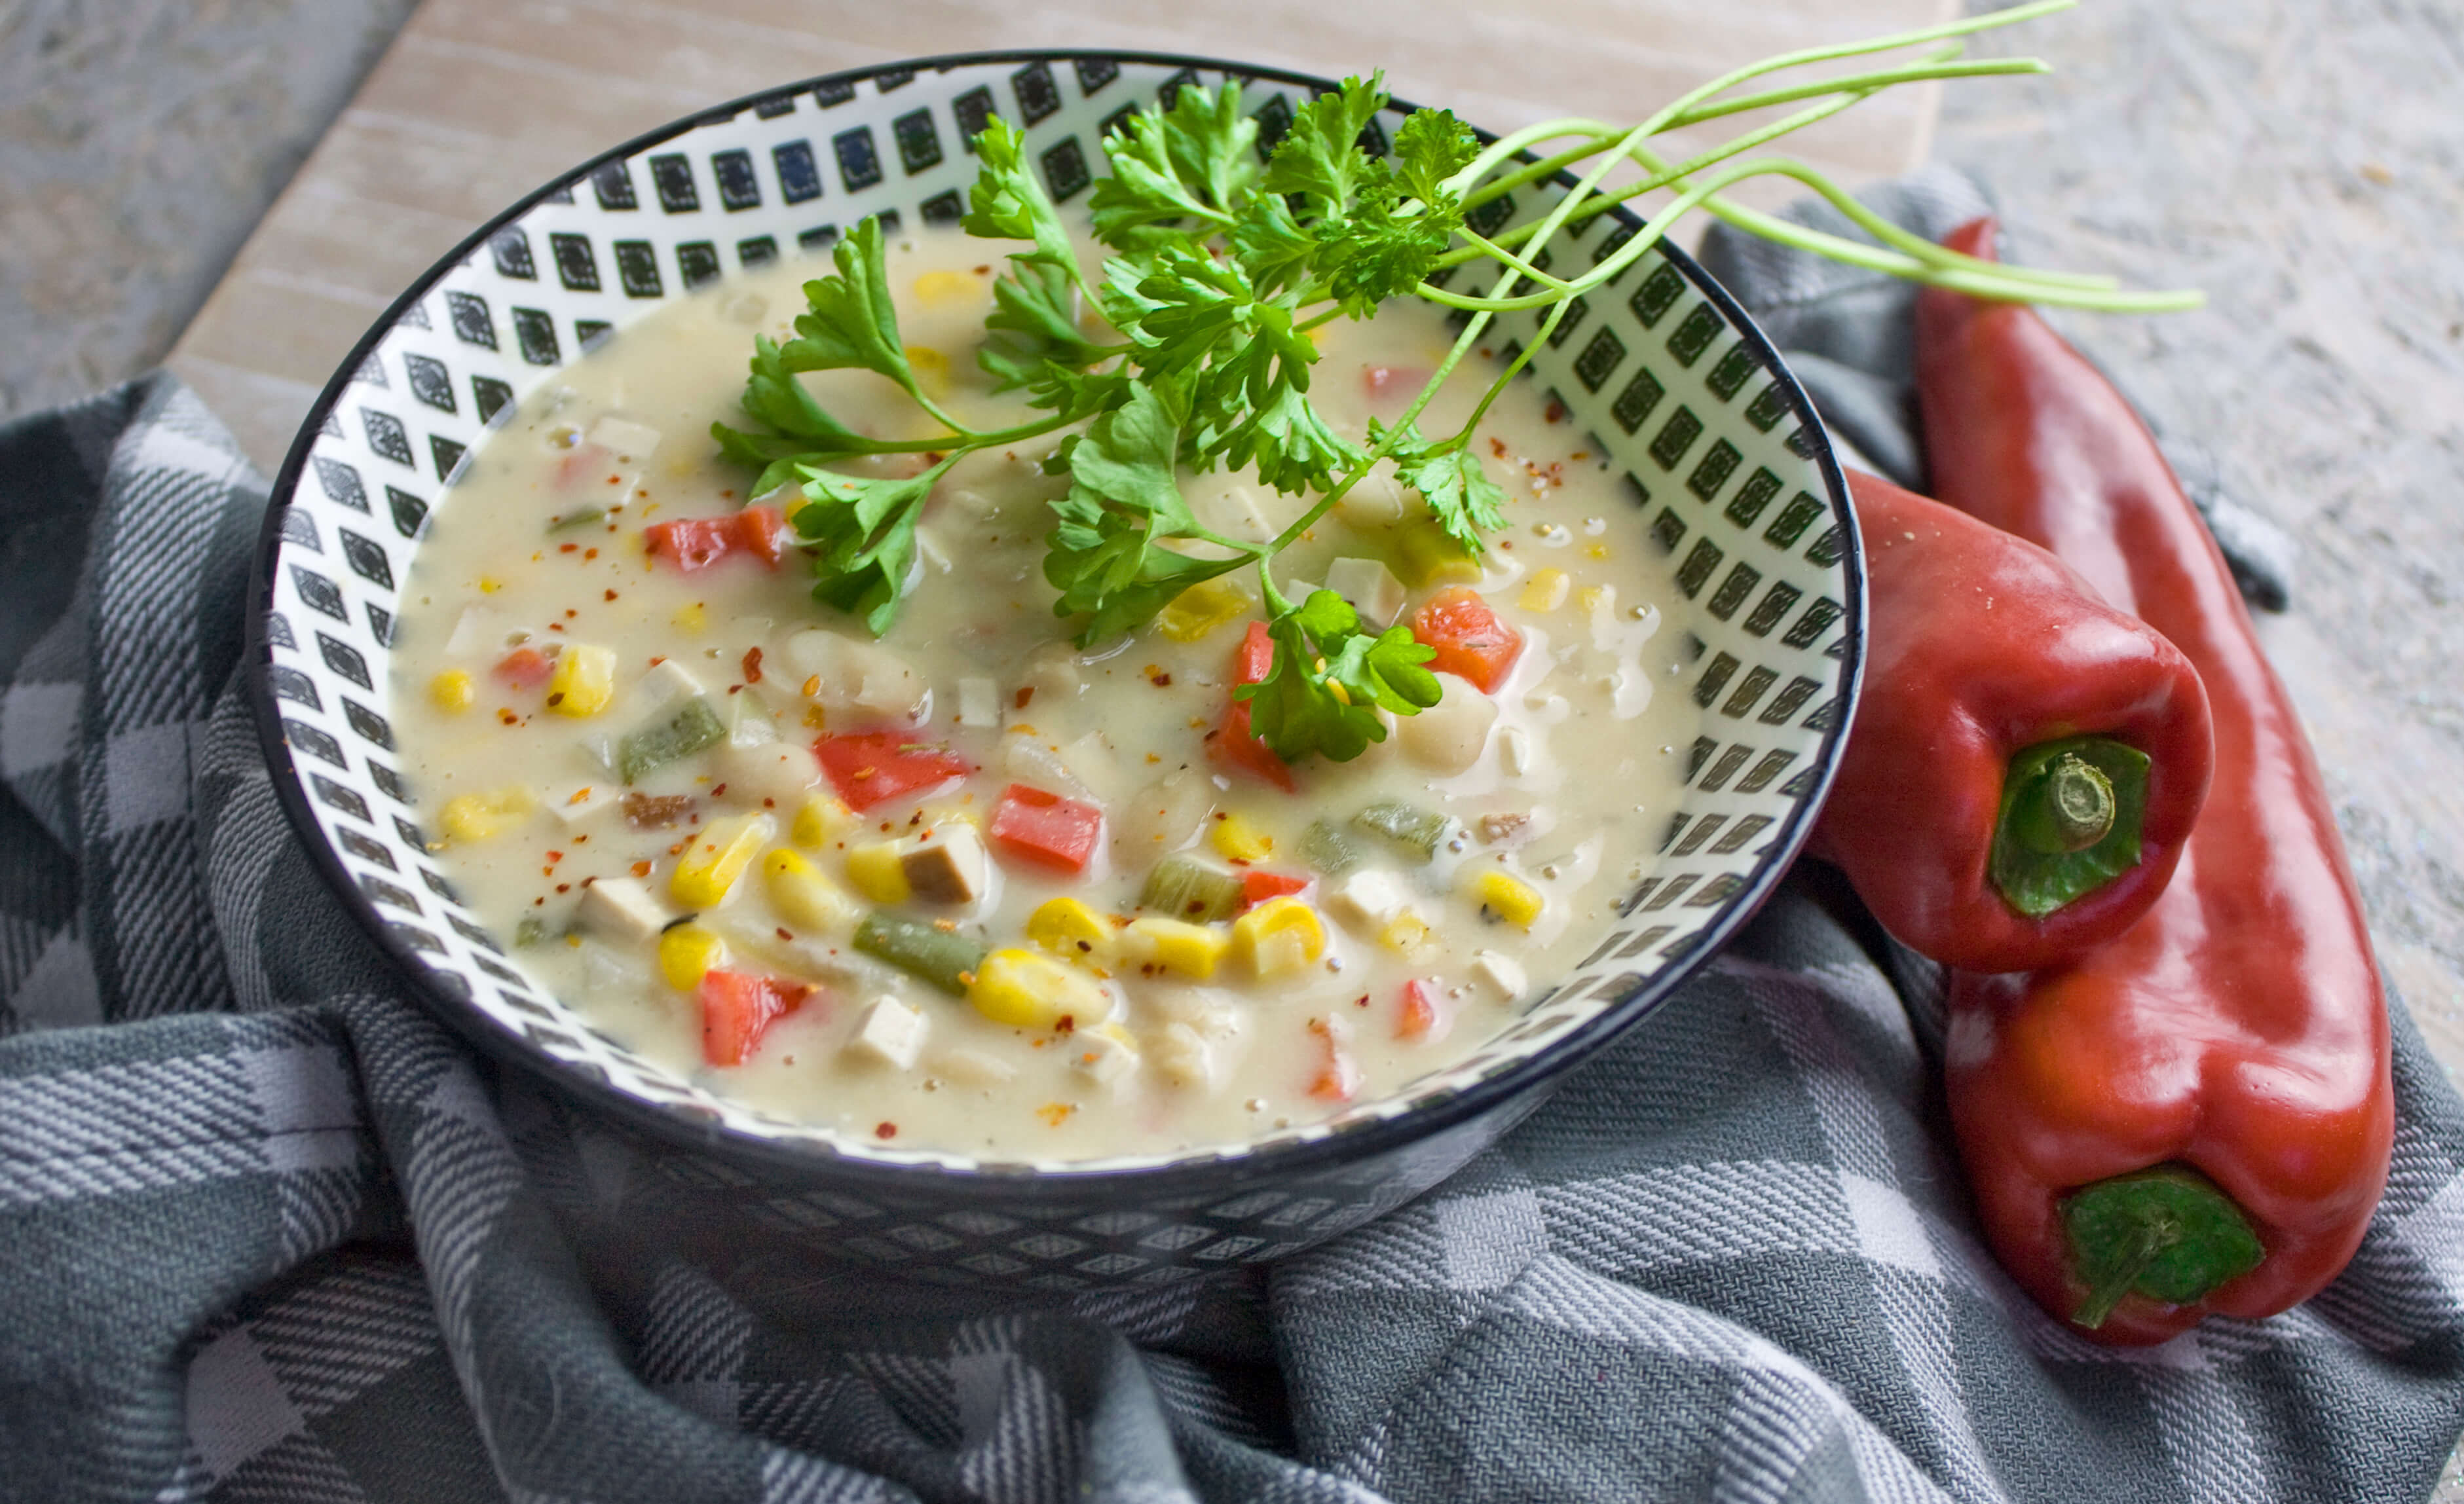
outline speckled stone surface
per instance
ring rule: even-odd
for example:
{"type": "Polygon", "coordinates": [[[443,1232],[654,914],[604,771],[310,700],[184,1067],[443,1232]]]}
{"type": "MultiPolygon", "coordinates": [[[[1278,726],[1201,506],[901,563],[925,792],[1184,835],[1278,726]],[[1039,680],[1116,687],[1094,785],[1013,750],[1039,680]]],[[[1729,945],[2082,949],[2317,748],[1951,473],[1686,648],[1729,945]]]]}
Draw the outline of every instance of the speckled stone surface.
{"type": "Polygon", "coordinates": [[[158,364],[238,248],[409,11],[414,0],[11,0],[0,4],[0,416],[55,405],[158,364]]]}

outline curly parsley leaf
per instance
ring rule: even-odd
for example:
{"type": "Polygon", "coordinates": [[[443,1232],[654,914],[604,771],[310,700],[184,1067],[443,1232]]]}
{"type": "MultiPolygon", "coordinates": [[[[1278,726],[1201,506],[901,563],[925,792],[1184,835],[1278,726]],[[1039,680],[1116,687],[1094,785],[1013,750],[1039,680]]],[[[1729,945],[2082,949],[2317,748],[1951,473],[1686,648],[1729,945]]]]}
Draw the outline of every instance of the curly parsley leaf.
{"type": "Polygon", "coordinates": [[[1073,483],[1067,494],[1052,504],[1057,525],[1047,537],[1045,577],[1060,593],[1054,614],[1085,618],[1077,638],[1083,645],[1110,639],[1143,624],[1190,585],[1249,562],[1246,553],[1221,559],[1199,558],[1159,546],[1168,538],[1223,542],[1199,525],[1179,490],[1176,471],[1183,414],[1172,382],[1132,385],[1122,405],[1101,417],[1067,447],[1066,463],[1073,483]]]}
{"type": "Polygon", "coordinates": [[[876,636],[885,633],[896,619],[914,561],[914,527],[933,488],[958,457],[955,455],[914,476],[902,478],[858,477],[803,467],[804,503],[789,518],[801,541],[816,547],[814,599],[862,619],[876,636]]]}
{"type": "Polygon", "coordinates": [[[1350,215],[1322,219],[1313,229],[1320,247],[1317,268],[1329,291],[1351,318],[1368,318],[1381,302],[1407,293],[1429,272],[1462,223],[1461,200],[1452,194],[1441,195],[1436,204],[1405,207],[1402,183],[1381,168],[1363,185],[1350,215]]]}
{"type": "Polygon", "coordinates": [[[1311,209],[1320,214],[1341,214],[1350,204],[1355,186],[1371,170],[1372,161],[1357,143],[1361,135],[1387,99],[1381,72],[1365,80],[1356,76],[1346,78],[1338,90],[1321,96],[1295,111],[1293,122],[1272,154],[1259,186],[1267,193],[1303,195],[1311,209]]]}
{"type": "Polygon", "coordinates": [[[1473,129],[1445,110],[1419,109],[1407,118],[1396,133],[1389,164],[1408,194],[1434,207],[1441,198],[1459,198],[1441,185],[1469,163],[1481,149],[1473,129]]]}
{"type": "Polygon", "coordinates": [[[1074,251],[1053,203],[1024,161],[1024,133],[1001,116],[993,116],[974,141],[980,166],[961,226],[970,236],[1033,242],[1033,253],[1013,253],[1013,260],[1036,262],[1073,273],[1077,265],[1074,251]]]}
{"type": "Polygon", "coordinates": [[[1269,675],[1261,683],[1237,687],[1233,694],[1251,705],[1251,729],[1280,756],[1290,762],[1314,752],[1339,761],[1357,757],[1370,743],[1384,740],[1387,733],[1378,709],[1409,715],[1437,703],[1442,690],[1435,675],[1421,665],[1435,657],[1434,650],[1414,640],[1408,626],[1398,624],[1378,635],[1365,632],[1353,606],[1335,592],[1319,588],[1302,603],[1270,619],[1267,628],[1277,646],[1269,675]]]}
{"type": "Polygon", "coordinates": [[[1467,432],[1440,442],[1427,439],[1412,422],[1391,430],[1373,418],[1369,428],[1373,446],[1384,444],[1391,433],[1397,437],[1389,451],[1402,482],[1421,494],[1447,534],[1475,555],[1485,548],[1481,534],[1505,527],[1502,509],[1507,496],[1469,447],[1467,432]]]}
{"type": "Polygon", "coordinates": [[[1142,111],[1102,141],[1112,173],[1097,183],[1089,201],[1089,213],[1098,237],[1115,249],[1134,250],[1187,243],[1231,226],[1260,175],[1255,157],[1256,122],[1242,113],[1239,85],[1228,83],[1218,92],[1192,83],[1180,86],[1171,111],[1142,111]]]}
{"type": "Polygon", "coordinates": [[[791,371],[808,371],[849,368],[869,370],[893,381],[920,402],[922,396],[900,337],[897,316],[890,294],[883,232],[877,219],[868,215],[836,245],[833,255],[838,273],[803,285],[809,311],[794,320],[798,338],[779,347],[782,364],[791,371]]]}
{"type": "Polygon", "coordinates": [[[978,349],[978,364],[995,379],[996,391],[1030,387],[1043,396],[1049,366],[1075,372],[1103,360],[1108,353],[1086,338],[1077,321],[1077,290],[1070,272],[1041,262],[1013,257],[1016,267],[994,283],[995,311],[986,316],[985,325],[991,336],[978,349]]]}
{"type": "Polygon", "coordinates": [[[761,496],[796,478],[796,467],[877,450],[878,443],[845,427],[819,405],[782,359],[778,344],[758,335],[746,388],[739,402],[744,412],[768,431],[739,430],[715,422],[710,432],[727,457],[761,470],[749,495],[761,496]]]}

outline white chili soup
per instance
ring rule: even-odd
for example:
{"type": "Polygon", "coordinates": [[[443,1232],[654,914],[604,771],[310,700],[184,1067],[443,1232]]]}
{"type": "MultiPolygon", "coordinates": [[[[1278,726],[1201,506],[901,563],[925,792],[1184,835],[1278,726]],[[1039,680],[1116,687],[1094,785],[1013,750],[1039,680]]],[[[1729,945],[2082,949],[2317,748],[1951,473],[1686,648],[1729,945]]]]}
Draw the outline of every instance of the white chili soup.
{"type": "MultiPolygon", "coordinates": [[[[755,1107],[853,1136],[1005,1157],[1089,1159],[1229,1144],[1389,1093],[1474,1051],[1603,936],[1664,831],[1699,711],[1686,695],[1655,692],[1678,665],[1652,597],[1661,582],[1615,477],[1532,382],[1512,382],[1481,422],[1476,458],[1508,491],[1507,528],[1469,555],[1390,473],[1374,473],[1271,561],[1283,596],[1334,591],[1372,633],[1406,623],[1445,693],[1351,761],[1277,758],[1232,690],[1264,675],[1271,649],[1252,572],[1199,582],[1130,635],[1077,647],[1041,567],[1068,478],[1044,469],[1058,436],[969,455],[936,480],[920,515],[905,600],[885,634],[816,599],[793,486],[749,497],[754,472],[715,451],[712,423],[736,422],[753,334],[784,338],[810,264],[743,275],[644,316],[522,403],[438,509],[415,562],[395,661],[394,713],[437,855],[462,894],[533,977],[614,1039],[755,1107]]],[[[985,431],[1032,416],[976,367],[996,270],[985,245],[951,231],[894,243],[887,259],[910,360],[932,400],[985,431]]],[[[1439,311],[1410,302],[1319,331],[1311,401],[1352,444],[1416,396],[1453,339],[1439,311]]],[[[1242,473],[1181,471],[1181,495],[1211,533],[1263,543],[1311,508],[1242,473]]],[[[879,435],[927,432],[909,395],[869,372],[801,377],[839,420],[879,435]]],[[[1496,368],[1485,351],[1422,415],[1429,432],[1463,425],[1496,368]]],[[[879,454],[837,467],[861,477],[920,473],[939,455],[879,454]]]]}

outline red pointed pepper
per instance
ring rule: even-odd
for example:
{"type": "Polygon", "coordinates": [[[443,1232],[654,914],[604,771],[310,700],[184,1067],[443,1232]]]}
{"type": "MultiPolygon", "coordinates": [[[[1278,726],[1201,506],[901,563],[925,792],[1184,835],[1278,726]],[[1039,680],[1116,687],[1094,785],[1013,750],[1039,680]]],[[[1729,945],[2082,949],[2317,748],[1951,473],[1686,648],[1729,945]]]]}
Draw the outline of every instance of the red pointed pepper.
{"type": "MultiPolygon", "coordinates": [[[[2332,1280],[2357,1248],[2387,1180],[2392,1127],[2388,1021],[2361,909],[2319,771],[2286,693],[2265,660],[2226,563],[2136,413],[2101,375],[2030,310],[1928,290],[1917,312],[1919,388],[1937,494],[1976,517],[2045,546],[2178,646],[2199,670],[2211,703],[2216,756],[2208,802],[2169,886],[2139,925],[2072,962],[2023,975],[1953,977],[1947,1054],[1947,1104],[1986,1234],[2004,1265],[2047,1310],[2108,1342],[2157,1342],[2215,1313],[2255,1319],[2288,1309],[2332,1280]]],[[[1952,248],[1991,255],[1993,225],[1980,220],[1950,237],[1952,248]]]]}
{"type": "Polygon", "coordinates": [[[2211,752],[2207,700],[2189,660],[2151,628],[2104,603],[2079,576],[2042,549],[1865,473],[1848,474],[1867,562],[1870,590],[1867,678],[1813,849],[1841,867],[1875,916],[1903,944],[1948,966],[2000,972],[2048,965],[2122,932],[2156,902],[2192,831],[2208,783],[2211,752]]]}

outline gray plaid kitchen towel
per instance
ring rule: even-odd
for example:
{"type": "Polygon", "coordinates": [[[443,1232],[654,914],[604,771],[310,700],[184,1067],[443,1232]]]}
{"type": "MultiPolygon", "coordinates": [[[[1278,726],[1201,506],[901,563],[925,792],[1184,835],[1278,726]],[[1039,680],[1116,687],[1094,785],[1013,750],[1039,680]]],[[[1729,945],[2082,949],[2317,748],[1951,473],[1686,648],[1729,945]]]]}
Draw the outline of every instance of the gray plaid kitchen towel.
{"type": "MultiPolygon", "coordinates": [[[[1936,979],[1891,949],[1818,868],[1803,868],[1738,944],[1491,1151],[1441,1189],[1317,1251],[1226,1282],[1041,1299],[903,1288],[703,1210],[681,1216],[673,1183],[627,1175],[622,1144],[558,1096],[477,1061],[413,1003],[294,849],[235,687],[244,578],[265,491],[191,394],[160,377],[0,430],[0,1490],[9,1500],[468,1500],[1252,1499],[2200,1500],[2422,1498],[2464,1421],[2464,1109],[2397,1009],[2398,1141],[2387,1197],[2351,1271],[2308,1306],[2263,1323],[2215,1321],[2157,1350],[2114,1353],[2078,1341],[2017,1295],[1975,1240],[1933,1090],[1941,1023],[1936,979]]],[[[1887,356],[1903,299],[1713,248],[1731,282],[1841,382],[1865,382],[1867,452],[1915,464],[1887,356]]],[[[1921,192],[1900,207],[1917,223],[1948,201],[1921,192]]]]}

